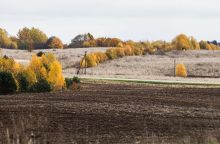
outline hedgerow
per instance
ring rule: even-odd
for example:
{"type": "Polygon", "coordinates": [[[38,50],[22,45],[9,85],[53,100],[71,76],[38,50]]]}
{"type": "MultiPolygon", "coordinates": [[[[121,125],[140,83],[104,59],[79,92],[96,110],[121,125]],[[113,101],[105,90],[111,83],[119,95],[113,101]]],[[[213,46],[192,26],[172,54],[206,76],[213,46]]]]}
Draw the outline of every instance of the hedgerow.
{"type": "Polygon", "coordinates": [[[142,47],[136,47],[128,45],[124,47],[110,48],[105,51],[107,52],[96,52],[88,54],[85,58],[81,59],[80,63],[81,67],[93,67],[97,66],[100,63],[102,63],[108,60],[112,60],[126,56],[139,55],[143,55],[144,53],[144,48],[142,47]]]}

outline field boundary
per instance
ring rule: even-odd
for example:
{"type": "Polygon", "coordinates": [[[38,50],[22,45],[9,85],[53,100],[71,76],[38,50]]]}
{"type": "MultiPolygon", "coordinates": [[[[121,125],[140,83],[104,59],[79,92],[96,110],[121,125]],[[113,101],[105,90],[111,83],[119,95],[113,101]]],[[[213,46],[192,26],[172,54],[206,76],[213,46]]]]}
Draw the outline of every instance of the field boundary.
{"type": "Polygon", "coordinates": [[[188,82],[183,81],[179,81],[165,80],[154,80],[138,79],[133,79],[117,78],[109,78],[93,77],[80,77],[81,79],[90,80],[99,80],[114,81],[123,82],[138,83],[155,84],[173,85],[190,85],[207,86],[219,86],[220,88],[220,83],[214,83],[198,82],[192,82],[186,81],[188,82]]]}

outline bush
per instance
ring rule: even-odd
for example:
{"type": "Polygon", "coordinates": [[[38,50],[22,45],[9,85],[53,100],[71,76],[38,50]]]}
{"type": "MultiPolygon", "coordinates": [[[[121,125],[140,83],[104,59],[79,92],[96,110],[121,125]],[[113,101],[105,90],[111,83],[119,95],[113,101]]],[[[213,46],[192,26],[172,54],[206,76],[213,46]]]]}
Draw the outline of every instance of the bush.
{"type": "Polygon", "coordinates": [[[66,87],[69,88],[73,83],[73,82],[72,78],[65,78],[66,87]]]}
{"type": "Polygon", "coordinates": [[[97,58],[95,54],[93,53],[89,54],[80,62],[81,67],[93,67],[97,66],[97,58]]]}
{"type": "Polygon", "coordinates": [[[30,87],[30,82],[28,80],[26,75],[24,74],[26,73],[18,73],[17,78],[19,86],[19,91],[24,92],[28,91],[30,87]]]}
{"type": "Polygon", "coordinates": [[[80,82],[80,78],[76,77],[72,77],[74,78],[65,78],[66,86],[68,88],[73,85],[73,83],[79,84],[80,82]]]}
{"type": "Polygon", "coordinates": [[[114,48],[111,48],[107,50],[106,53],[107,57],[110,59],[116,59],[117,58],[117,54],[114,48]]]}
{"type": "Polygon", "coordinates": [[[54,61],[54,62],[50,64],[50,69],[48,73],[48,77],[46,74],[47,79],[51,85],[54,90],[59,90],[63,88],[64,88],[65,84],[65,80],[62,73],[62,68],[61,64],[57,61],[54,61]]]}
{"type": "Polygon", "coordinates": [[[76,77],[73,77],[72,81],[76,83],[80,83],[80,78],[76,77]]]}
{"type": "Polygon", "coordinates": [[[96,57],[97,61],[97,63],[101,63],[107,60],[108,58],[106,54],[102,52],[98,52],[94,53],[96,57]]]}
{"type": "Polygon", "coordinates": [[[4,58],[0,58],[0,71],[5,71],[13,73],[13,74],[18,72],[20,69],[20,65],[13,60],[15,59],[9,58],[6,56],[2,57],[4,58]]]}
{"type": "Polygon", "coordinates": [[[12,73],[4,71],[1,71],[0,74],[0,94],[4,94],[15,93],[18,89],[18,85],[12,73]]]}
{"type": "Polygon", "coordinates": [[[186,35],[182,34],[179,35],[174,39],[172,43],[173,43],[174,46],[175,44],[176,49],[179,50],[186,50],[191,49],[191,45],[190,40],[186,35]]]}
{"type": "Polygon", "coordinates": [[[50,92],[52,89],[51,85],[49,83],[46,79],[40,79],[39,81],[32,86],[31,85],[30,92],[50,92]]]}
{"type": "Polygon", "coordinates": [[[40,50],[37,54],[38,57],[42,57],[40,56],[45,55],[45,53],[41,51],[40,50]]]}
{"type": "Polygon", "coordinates": [[[129,47],[131,46],[127,46],[124,48],[124,52],[126,56],[130,56],[134,55],[134,51],[133,48],[129,47]]]}
{"type": "Polygon", "coordinates": [[[103,62],[107,60],[108,60],[108,58],[106,54],[102,52],[94,52],[96,53],[91,53],[86,56],[86,58],[83,58],[80,62],[80,66],[83,67],[94,67],[98,65],[98,64],[103,62]]]}
{"type": "Polygon", "coordinates": [[[115,50],[117,57],[117,58],[121,58],[125,56],[125,54],[124,50],[125,52],[124,48],[117,48],[113,49],[115,50]]]}
{"type": "Polygon", "coordinates": [[[136,47],[132,48],[134,49],[134,55],[142,55],[143,54],[143,50],[140,48],[136,47]]]}
{"type": "Polygon", "coordinates": [[[49,38],[46,43],[48,49],[49,48],[58,48],[62,49],[63,48],[63,44],[62,41],[57,37],[53,36],[49,38]]]}
{"type": "Polygon", "coordinates": [[[175,72],[176,76],[181,77],[187,77],[187,72],[186,68],[184,64],[177,64],[175,70],[175,72]]]}

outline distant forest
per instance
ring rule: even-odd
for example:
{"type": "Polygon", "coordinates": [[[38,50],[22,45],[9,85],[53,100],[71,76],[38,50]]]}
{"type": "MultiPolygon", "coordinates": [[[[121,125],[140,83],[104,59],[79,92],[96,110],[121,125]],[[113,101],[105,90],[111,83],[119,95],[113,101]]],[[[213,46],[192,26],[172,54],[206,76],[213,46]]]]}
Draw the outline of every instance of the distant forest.
{"type": "Polygon", "coordinates": [[[99,38],[95,38],[91,33],[84,34],[80,34],[73,38],[69,44],[64,44],[59,37],[55,36],[48,37],[44,32],[39,29],[34,27],[30,28],[24,27],[18,31],[17,35],[13,36],[9,35],[5,29],[0,28],[0,48],[19,49],[31,51],[37,49],[49,49],[54,48],[52,49],[75,48],[98,47],[124,47],[129,46],[147,50],[150,53],[160,50],[161,51],[168,51],[176,49],[177,50],[197,50],[201,49],[212,50],[220,50],[220,43],[215,40],[213,41],[205,41],[203,40],[198,42],[195,38],[191,36],[187,36],[184,34],[180,34],[173,39],[173,40],[169,42],[161,40],[153,41],[148,41],[136,42],[131,40],[127,41],[123,41],[118,38],[107,38],[103,37],[99,38]]]}

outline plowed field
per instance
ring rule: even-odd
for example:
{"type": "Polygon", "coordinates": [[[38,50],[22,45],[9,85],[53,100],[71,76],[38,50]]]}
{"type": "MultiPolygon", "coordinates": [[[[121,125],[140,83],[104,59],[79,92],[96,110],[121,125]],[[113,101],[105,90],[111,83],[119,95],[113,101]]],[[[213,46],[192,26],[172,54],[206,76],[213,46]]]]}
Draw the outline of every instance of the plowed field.
{"type": "Polygon", "coordinates": [[[77,92],[69,91],[48,93],[36,94],[28,94],[30,93],[12,95],[0,96],[0,144],[25,144],[29,143],[40,144],[71,144],[76,143],[83,144],[92,143],[96,144],[117,143],[180,143],[188,144],[189,143],[206,143],[213,142],[217,143],[220,139],[220,88],[177,87],[163,86],[119,84],[101,84],[83,83],[81,90],[77,92]]]}

